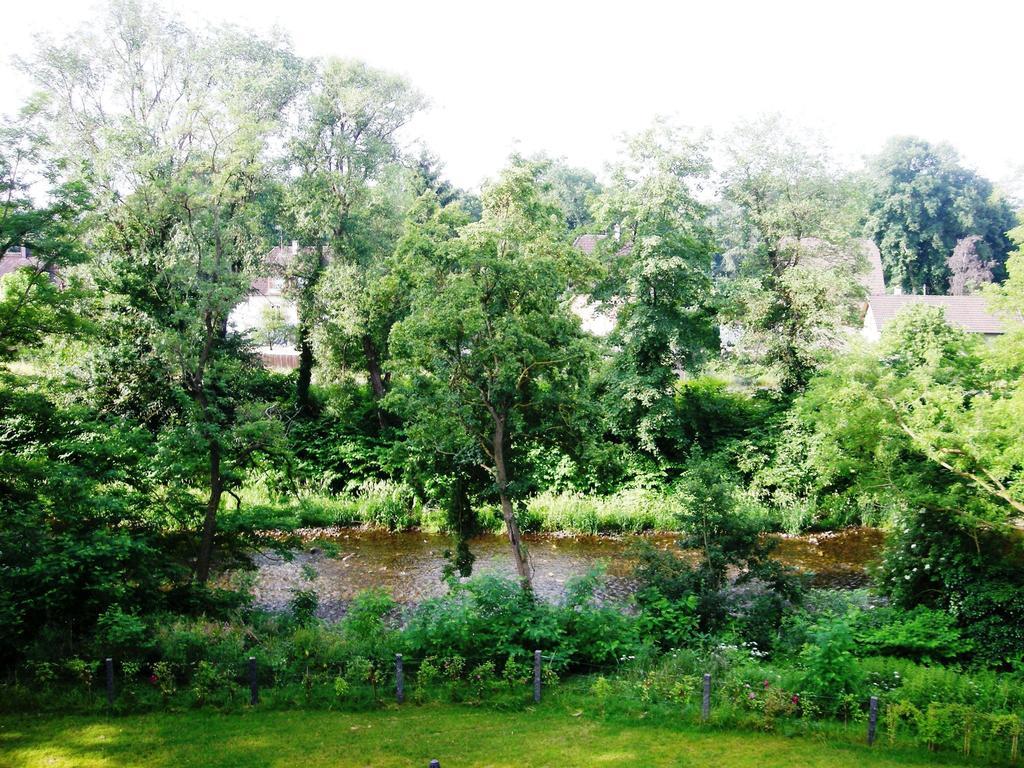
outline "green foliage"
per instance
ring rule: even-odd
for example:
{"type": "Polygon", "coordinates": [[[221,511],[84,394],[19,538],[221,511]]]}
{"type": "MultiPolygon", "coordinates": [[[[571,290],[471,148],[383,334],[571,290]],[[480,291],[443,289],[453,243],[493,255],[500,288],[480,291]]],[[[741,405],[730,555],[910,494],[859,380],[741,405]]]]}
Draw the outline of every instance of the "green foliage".
{"type": "Polygon", "coordinates": [[[822,711],[834,714],[848,708],[854,699],[846,697],[860,697],[864,694],[862,673],[854,655],[855,643],[849,627],[843,620],[837,619],[822,624],[814,629],[811,642],[803,650],[800,656],[804,672],[800,690],[810,693],[822,711]]]}
{"type": "Polygon", "coordinates": [[[906,292],[946,293],[949,272],[946,261],[959,240],[970,235],[979,235],[986,262],[991,258],[996,264],[996,280],[1002,280],[1009,246],[1006,234],[1015,224],[1012,210],[1006,200],[995,198],[992,183],[961,165],[958,154],[948,145],[933,145],[917,137],[893,138],[871,162],[872,189],[866,231],[880,247],[888,284],[901,286],[906,292]]]}
{"type": "Polygon", "coordinates": [[[973,644],[958,627],[956,617],[946,612],[919,606],[909,611],[890,609],[879,609],[861,615],[861,619],[856,622],[854,630],[858,654],[874,654],[905,657],[924,662],[942,662],[970,654],[973,649],[973,644]]]}
{"type": "Polygon", "coordinates": [[[86,251],[82,241],[85,218],[92,202],[88,188],[69,173],[69,162],[59,154],[57,137],[53,135],[51,114],[45,97],[36,97],[25,104],[16,119],[6,120],[0,131],[0,265],[20,257],[21,248],[29,254],[29,263],[0,278],[0,360],[12,359],[21,349],[39,345],[48,334],[80,333],[88,324],[79,304],[86,294],[81,281],[70,269],[86,260],[86,251]],[[36,200],[48,200],[41,206],[36,200]]]}
{"type": "Polygon", "coordinates": [[[541,169],[540,179],[544,182],[547,194],[553,198],[562,210],[567,229],[571,232],[586,232],[594,223],[591,207],[596,196],[601,193],[602,187],[592,172],[586,169],[569,166],[563,158],[552,158],[543,153],[538,153],[524,161],[537,164],[541,169]]]}
{"type": "MultiPolygon", "coordinates": [[[[112,654],[124,672],[123,706],[241,706],[244,660],[251,654],[281,706],[374,707],[386,697],[395,652],[407,653],[418,696],[498,701],[527,684],[533,650],[544,650],[545,675],[599,668],[609,674],[593,684],[603,714],[621,705],[687,707],[703,670],[722,674],[728,714],[765,728],[830,712],[856,718],[866,692],[892,694],[892,722],[932,746],[969,745],[983,733],[1019,738],[1019,671],[1024,661],[1023,498],[1024,252],[1009,255],[1006,282],[985,291],[1010,331],[991,346],[946,323],[940,309],[917,305],[890,322],[878,345],[847,344],[840,330],[857,319],[864,185],[834,168],[824,148],[771,119],[743,127],[728,140],[719,201],[709,204],[700,187],[712,175],[707,144],[662,121],[627,142],[603,189],[592,174],[544,156],[513,159],[477,202],[442,179],[438,160],[406,158],[400,134],[426,101],[403,79],[355,61],[300,61],[283,41],[226,27],[192,29],[157,7],[126,1],[62,42],[40,41],[25,67],[45,94],[0,132],[0,260],[12,244],[29,247],[30,263],[0,279],[0,627],[0,664],[13,682],[5,707],[48,696],[85,708],[98,699],[96,659],[112,654]],[[375,591],[355,598],[337,626],[319,621],[317,592],[296,589],[286,613],[267,615],[246,606],[252,550],[291,548],[293,528],[334,525],[447,531],[456,539],[443,574],[450,592],[416,607],[375,591]],[[798,609],[802,585],[772,558],[767,531],[863,522],[892,524],[877,582],[888,606],[859,594],[798,609]],[[680,551],[638,550],[636,603],[628,609],[603,595],[597,573],[573,580],[558,604],[534,597],[522,529],[587,533],[681,531],[680,551]],[[229,319],[260,276],[282,277],[299,310],[300,369],[291,377],[268,372],[229,319]],[[470,576],[473,534],[506,529],[522,583],[470,576]],[[607,341],[585,333],[572,307],[582,297],[614,307],[616,328],[607,341]],[[1009,681],[911,665],[909,661],[998,667],[1009,681]],[[574,251],[569,239],[584,226],[596,231],[593,255],[574,251]],[[306,247],[263,256],[286,230],[306,247]],[[235,591],[206,587],[219,570],[235,591]]],[[[880,240],[888,272],[907,287],[939,287],[952,237],[1001,263],[1008,210],[946,150],[904,140],[877,161],[868,229],[880,240]]],[[[279,316],[267,317],[262,342],[275,343],[288,335],[279,316]]]]}
{"type": "Polygon", "coordinates": [[[309,625],[313,620],[319,607],[319,600],[318,593],[313,589],[297,589],[292,591],[292,596],[289,602],[289,610],[294,621],[299,625],[309,625]]]}
{"type": "Polygon", "coordinates": [[[485,575],[456,586],[449,595],[427,601],[413,613],[403,634],[403,639],[410,654],[438,658],[457,657],[502,662],[510,659],[530,661],[535,649],[542,649],[553,671],[561,671],[579,666],[613,664],[623,656],[636,651],[639,639],[634,621],[615,608],[594,606],[592,595],[596,583],[593,578],[582,581],[570,589],[564,606],[554,606],[534,598],[515,582],[485,575]]]}
{"type": "MultiPolygon", "coordinates": [[[[717,632],[724,627],[729,614],[730,569],[739,569],[738,585],[757,580],[778,599],[759,602],[758,610],[763,611],[774,603],[774,623],[776,627],[782,618],[782,608],[785,602],[799,599],[801,591],[800,583],[789,570],[770,558],[772,545],[761,536],[765,531],[764,521],[750,514],[734,477],[722,464],[723,458],[706,458],[697,451],[692,457],[676,487],[676,492],[682,500],[677,518],[684,535],[678,542],[680,549],[697,551],[696,564],[683,556],[641,545],[637,552],[638,563],[634,575],[642,586],[637,596],[643,611],[648,600],[654,610],[666,600],[672,602],[696,600],[695,608],[701,632],[717,632]]],[[[763,629],[756,632],[764,640],[763,629]]]]}
{"type": "Polygon", "coordinates": [[[627,141],[622,161],[611,168],[612,182],[595,204],[600,228],[617,234],[600,240],[597,252],[606,274],[595,294],[616,306],[616,326],[608,342],[616,350],[602,386],[604,411],[612,432],[654,455],[664,452],[674,416],[672,394],[679,370],[693,371],[718,342],[711,309],[711,238],[702,218],[705,209],[694,197],[693,188],[709,172],[705,146],[690,140],[677,128],[660,121],[651,128],[627,141]]]}
{"type": "Polygon", "coordinates": [[[150,644],[149,629],[146,624],[140,617],[126,613],[118,606],[112,606],[99,616],[96,622],[96,641],[98,648],[109,654],[114,654],[121,657],[137,655],[145,651],[150,644]]]}
{"type": "Polygon", "coordinates": [[[736,326],[733,348],[748,372],[760,371],[765,383],[786,393],[801,390],[828,350],[837,346],[842,337],[842,327],[852,323],[862,291],[854,277],[863,269],[861,247],[850,238],[861,213],[855,184],[836,169],[819,141],[795,132],[774,115],[759,121],[740,125],[726,143],[729,164],[722,175],[722,203],[717,216],[723,248],[720,269],[734,276],[723,285],[720,319],[736,326]]]}
{"type": "Polygon", "coordinates": [[[974,650],[978,658],[997,665],[1004,665],[1019,657],[1023,648],[1024,588],[1021,564],[1024,557],[1019,535],[990,530],[979,530],[941,511],[922,509],[901,518],[889,539],[879,581],[879,587],[903,609],[925,606],[948,611],[955,620],[966,640],[961,650],[974,650]]]}

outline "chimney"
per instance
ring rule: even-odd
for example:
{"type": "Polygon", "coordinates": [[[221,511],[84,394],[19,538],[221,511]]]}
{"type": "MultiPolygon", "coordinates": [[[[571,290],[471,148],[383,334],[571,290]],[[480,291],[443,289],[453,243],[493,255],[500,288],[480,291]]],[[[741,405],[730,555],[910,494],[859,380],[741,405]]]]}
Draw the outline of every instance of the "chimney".
{"type": "Polygon", "coordinates": [[[299,249],[298,240],[293,240],[291,244],[291,251],[292,255],[297,255],[299,249]]]}

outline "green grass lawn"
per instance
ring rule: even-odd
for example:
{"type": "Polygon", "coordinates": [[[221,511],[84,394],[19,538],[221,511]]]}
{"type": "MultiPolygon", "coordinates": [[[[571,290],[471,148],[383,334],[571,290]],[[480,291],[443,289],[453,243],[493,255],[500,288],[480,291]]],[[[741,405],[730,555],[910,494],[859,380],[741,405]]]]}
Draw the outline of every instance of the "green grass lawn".
{"type": "Polygon", "coordinates": [[[0,766],[7,768],[51,767],[100,768],[151,766],[174,768],[226,766],[311,768],[349,766],[366,766],[426,768],[430,759],[440,759],[442,768],[491,767],[673,766],[759,768],[897,766],[959,765],[954,756],[938,756],[919,751],[868,747],[818,736],[797,738],[745,732],[675,728],[635,721],[589,719],[552,706],[530,711],[505,712],[454,705],[431,705],[354,714],[316,711],[158,714],[105,718],[78,716],[24,716],[0,718],[0,766]]]}

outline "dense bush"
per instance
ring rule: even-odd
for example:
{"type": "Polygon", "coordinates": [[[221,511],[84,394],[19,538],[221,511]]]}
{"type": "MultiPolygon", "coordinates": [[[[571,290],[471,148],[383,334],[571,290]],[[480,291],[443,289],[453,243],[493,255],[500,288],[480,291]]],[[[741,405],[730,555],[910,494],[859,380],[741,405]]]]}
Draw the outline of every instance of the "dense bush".
{"type": "MultiPolygon", "coordinates": [[[[634,573],[641,587],[637,595],[641,610],[666,615],[669,607],[691,604],[699,630],[704,633],[720,633],[732,619],[733,628],[766,645],[781,622],[787,605],[799,600],[802,592],[801,580],[789,569],[770,557],[774,543],[765,537],[765,521],[750,513],[745,506],[746,499],[734,477],[721,465],[719,457],[706,458],[698,452],[689,461],[675,488],[681,502],[677,515],[678,527],[684,532],[678,542],[680,549],[695,551],[695,562],[687,555],[681,556],[640,543],[634,551],[639,563],[634,573]],[[726,598],[726,593],[742,585],[751,585],[750,602],[742,616],[731,610],[738,600],[726,598]],[[730,578],[731,568],[740,574],[733,584],[730,578]]],[[[670,624],[666,626],[671,634],[679,634],[670,624]]],[[[658,637],[663,644],[669,639],[658,637]]]]}
{"type": "Polygon", "coordinates": [[[902,516],[889,538],[880,578],[880,588],[901,610],[922,606],[942,610],[952,616],[967,643],[959,645],[961,652],[973,651],[979,658],[993,664],[1007,665],[1020,658],[1024,650],[1024,535],[989,527],[978,530],[944,511],[922,509],[902,516]]]}
{"type": "Polygon", "coordinates": [[[477,578],[455,586],[449,595],[427,601],[413,612],[402,635],[410,653],[422,657],[458,657],[483,661],[532,660],[534,650],[542,650],[556,671],[614,664],[623,656],[635,653],[640,643],[636,620],[613,608],[593,605],[593,592],[598,582],[592,577],[577,580],[570,588],[564,605],[553,605],[537,599],[525,592],[514,582],[490,576],[477,578]]]}

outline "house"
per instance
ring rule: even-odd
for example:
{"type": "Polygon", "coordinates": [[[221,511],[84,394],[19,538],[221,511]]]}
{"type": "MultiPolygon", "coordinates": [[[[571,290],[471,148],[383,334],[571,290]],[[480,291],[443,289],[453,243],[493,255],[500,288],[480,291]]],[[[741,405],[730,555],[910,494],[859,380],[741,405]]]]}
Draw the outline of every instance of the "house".
{"type": "Polygon", "coordinates": [[[0,255],[0,278],[19,269],[27,267],[34,271],[45,272],[59,285],[63,285],[54,267],[41,262],[34,257],[25,245],[10,247],[0,255]]]}
{"type": "Polygon", "coordinates": [[[989,311],[986,298],[975,295],[932,295],[902,294],[898,289],[890,295],[886,287],[878,248],[872,242],[873,256],[869,256],[872,276],[867,285],[869,289],[861,333],[868,340],[874,342],[879,340],[883,328],[891,322],[901,310],[910,305],[920,304],[942,308],[947,323],[971,333],[979,334],[986,338],[993,338],[1006,332],[1005,322],[989,311]]]}
{"type": "Polygon", "coordinates": [[[878,341],[884,327],[890,323],[903,308],[915,304],[921,304],[943,308],[946,322],[970,333],[979,334],[986,338],[993,338],[1006,332],[1005,322],[991,313],[984,297],[971,295],[894,295],[870,295],[865,315],[862,333],[869,341],[878,341]]]}
{"type": "Polygon", "coordinates": [[[266,256],[267,275],[253,279],[248,297],[233,309],[228,318],[228,328],[237,333],[248,333],[256,345],[256,350],[267,367],[279,369],[293,369],[298,366],[299,354],[295,339],[295,330],[298,324],[297,309],[294,301],[286,295],[288,269],[299,250],[298,242],[293,241],[291,245],[275,247],[266,256]]]}
{"type": "MultiPolygon", "coordinates": [[[[577,295],[572,302],[572,310],[580,319],[584,329],[595,336],[607,337],[614,328],[616,320],[616,307],[594,301],[589,296],[577,295]]],[[[849,250],[833,246],[818,238],[805,237],[799,240],[801,249],[800,262],[803,266],[824,269],[829,269],[849,260],[849,250]]],[[[865,267],[857,276],[865,295],[885,294],[885,282],[880,252],[876,244],[867,238],[855,241],[855,246],[861,250],[865,267]]],[[[592,254],[599,242],[608,236],[601,234],[582,234],[575,239],[574,246],[587,255],[592,254]]],[[[739,327],[723,326],[720,330],[723,347],[730,348],[738,343],[741,333],[739,327]]],[[[617,251],[620,255],[629,253],[632,243],[627,242],[617,251]]],[[[863,313],[867,308],[867,301],[861,301],[860,306],[863,313]]]]}
{"type": "MultiPolygon", "coordinates": [[[[616,307],[594,300],[588,295],[575,295],[571,304],[571,310],[580,319],[582,327],[585,331],[595,336],[603,338],[609,336],[614,329],[616,322],[616,307]]],[[[598,243],[608,236],[603,234],[582,234],[575,238],[573,246],[588,255],[592,254],[598,243]]],[[[631,250],[632,244],[627,242],[619,250],[619,254],[626,254],[631,250]]]]}
{"type": "Polygon", "coordinates": [[[18,269],[23,267],[38,268],[38,263],[29,254],[28,249],[24,246],[12,246],[0,255],[0,277],[13,272],[18,269]]]}

